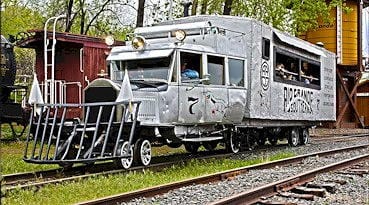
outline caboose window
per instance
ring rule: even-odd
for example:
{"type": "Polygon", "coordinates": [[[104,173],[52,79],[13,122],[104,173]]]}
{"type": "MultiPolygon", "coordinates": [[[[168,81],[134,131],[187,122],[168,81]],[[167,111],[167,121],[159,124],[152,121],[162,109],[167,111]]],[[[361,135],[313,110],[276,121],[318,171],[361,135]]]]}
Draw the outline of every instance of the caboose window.
{"type": "Polygon", "coordinates": [[[231,86],[244,86],[244,61],[242,60],[229,58],[228,60],[229,72],[229,82],[231,86]]]}
{"type": "Polygon", "coordinates": [[[225,80],[224,79],[224,57],[212,56],[207,56],[208,58],[208,75],[209,73],[210,84],[217,85],[224,85],[225,80]]]}

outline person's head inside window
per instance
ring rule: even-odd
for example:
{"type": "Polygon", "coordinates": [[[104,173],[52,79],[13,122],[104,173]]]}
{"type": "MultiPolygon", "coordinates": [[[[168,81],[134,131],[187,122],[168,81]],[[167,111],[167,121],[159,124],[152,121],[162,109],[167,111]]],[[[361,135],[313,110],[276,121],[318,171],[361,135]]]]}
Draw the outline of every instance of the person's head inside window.
{"type": "Polygon", "coordinates": [[[181,76],[182,80],[194,79],[198,79],[199,78],[199,74],[195,69],[190,66],[189,65],[187,60],[184,60],[181,65],[181,76]]]}

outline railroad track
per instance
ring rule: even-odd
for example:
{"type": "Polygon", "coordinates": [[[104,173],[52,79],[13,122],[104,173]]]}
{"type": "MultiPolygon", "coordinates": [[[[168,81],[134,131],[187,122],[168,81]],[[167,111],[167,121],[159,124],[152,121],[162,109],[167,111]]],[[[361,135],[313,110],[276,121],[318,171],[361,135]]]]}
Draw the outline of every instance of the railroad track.
{"type": "Polygon", "coordinates": [[[367,204],[369,201],[369,188],[368,184],[369,178],[369,160],[355,164],[343,169],[338,170],[327,173],[320,174],[310,181],[304,184],[295,186],[294,188],[287,191],[282,191],[271,197],[265,197],[258,201],[257,204],[306,204],[331,204],[335,203],[344,204],[367,204]]]}
{"type": "Polygon", "coordinates": [[[2,194],[5,194],[10,191],[17,189],[41,188],[43,186],[50,184],[56,184],[70,181],[74,181],[102,175],[108,175],[119,174],[131,171],[141,171],[145,169],[158,170],[172,166],[174,164],[185,163],[195,158],[200,160],[204,160],[214,158],[218,159],[232,156],[232,153],[226,153],[222,150],[217,150],[211,155],[208,151],[200,152],[196,154],[180,154],[157,157],[153,158],[154,163],[146,167],[140,166],[133,167],[127,170],[125,169],[117,169],[117,166],[111,162],[107,162],[96,164],[93,166],[78,166],[65,170],[61,168],[42,171],[2,175],[2,194]],[[159,162],[164,161],[166,162],[159,162]]]}
{"type": "MultiPolygon", "coordinates": [[[[364,154],[359,156],[344,160],[308,171],[285,179],[267,184],[263,186],[240,193],[220,200],[210,204],[213,205],[244,204],[293,204],[286,201],[273,201],[264,198],[269,197],[275,195],[279,195],[285,197],[297,198],[301,198],[307,200],[313,200],[315,196],[324,197],[326,190],[333,190],[335,185],[331,183],[321,184],[317,184],[311,183],[315,178],[318,175],[338,170],[362,163],[364,161],[369,160],[369,154],[364,154]],[[294,190],[299,193],[288,192],[287,191],[294,190]],[[306,187],[300,186],[302,185],[306,185],[306,187]]],[[[365,172],[369,173],[369,170],[365,172]]]]}
{"type": "MultiPolygon", "coordinates": [[[[95,200],[88,201],[79,203],[80,204],[96,205],[97,204],[117,204],[123,202],[127,202],[133,199],[141,197],[151,197],[156,195],[160,195],[172,190],[191,185],[196,184],[206,184],[210,182],[214,182],[233,179],[237,176],[248,172],[251,170],[266,169],[278,166],[284,166],[288,164],[297,163],[311,157],[322,157],[336,154],[337,153],[346,152],[351,150],[366,149],[369,147],[369,144],[364,144],[366,145],[355,146],[338,149],[308,154],[290,158],[261,164],[244,167],[222,172],[190,179],[181,181],[158,186],[148,188],[130,192],[116,195],[95,200]]],[[[366,155],[362,158],[369,158],[369,155],[366,155]]],[[[293,181],[291,178],[289,181],[293,181]]]]}
{"type": "MultiPolygon", "coordinates": [[[[122,169],[117,169],[113,162],[95,164],[94,166],[77,166],[66,170],[62,168],[41,171],[22,173],[3,175],[2,178],[3,194],[4,194],[15,189],[27,189],[35,187],[40,188],[48,184],[55,184],[83,179],[101,175],[105,175],[120,174],[129,171],[142,171],[145,167],[140,166],[132,168],[128,170],[122,169]]],[[[224,158],[232,156],[232,154],[227,154],[222,150],[215,150],[217,151],[209,156],[210,152],[204,151],[195,155],[191,154],[180,154],[156,157],[153,158],[153,164],[146,168],[158,171],[159,170],[177,163],[185,162],[194,158],[200,159],[219,158],[224,158]],[[181,160],[174,160],[179,159],[181,160]]],[[[287,144],[280,144],[276,147],[262,146],[256,150],[261,152],[275,149],[282,149],[288,146],[287,144]]],[[[353,135],[337,138],[340,141],[347,141],[349,137],[353,137],[352,140],[365,135],[353,135]]],[[[242,154],[247,154],[249,151],[239,153],[242,154]]],[[[319,143],[325,140],[318,140],[319,143]]]]}
{"type": "Polygon", "coordinates": [[[336,135],[320,137],[311,137],[311,141],[314,142],[327,142],[325,141],[332,142],[336,142],[347,141],[354,140],[365,137],[369,137],[369,133],[365,133],[367,134],[360,134],[342,135],[336,135]]]}

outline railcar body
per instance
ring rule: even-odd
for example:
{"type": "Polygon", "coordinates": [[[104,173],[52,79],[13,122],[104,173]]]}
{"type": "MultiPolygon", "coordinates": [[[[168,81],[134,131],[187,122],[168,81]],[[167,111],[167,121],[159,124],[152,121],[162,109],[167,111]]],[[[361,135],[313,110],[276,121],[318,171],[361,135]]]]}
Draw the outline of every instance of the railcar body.
{"type": "MultiPolygon", "coordinates": [[[[224,143],[227,149],[235,153],[246,147],[253,147],[255,143],[262,144],[268,139],[271,144],[276,144],[278,139],[287,138],[292,146],[308,143],[309,134],[307,129],[323,121],[335,121],[335,54],[320,47],[291,36],[253,19],[227,16],[193,16],[163,23],[157,26],[137,28],[132,36],[132,43],[125,46],[114,47],[107,59],[109,63],[109,79],[101,78],[90,83],[85,89],[84,102],[115,101],[122,86],[123,76],[129,75],[134,100],[141,103],[133,106],[127,104],[123,109],[107,109],[112,115],[104,115],[99,112],[95,112],[93,119],[109,121],[109,118],[131,124],[138,120],[134,136],[123,138],[129,142],[122,147],[121,153],[133,153],[121,159],[122,165],[127,168],[135,161],[147,165],[151,158],[151,144],[177,147],[183,144],[188,151],[196,152],[201,145],[210,150],[214,149],[218,143],[224,143]],[[181,68],[184,63],[199,74],[199,78],[190,79],[182,74],[181,68]],[[126,117],[128,106],[136,112],[131,111],[130,117],[126,117]]],[[[88,122],[91,117],[89,110],[83,117],[82,121],[88,122]]],[[[111,153],[117,153],[116,145],[111,153]]]]}

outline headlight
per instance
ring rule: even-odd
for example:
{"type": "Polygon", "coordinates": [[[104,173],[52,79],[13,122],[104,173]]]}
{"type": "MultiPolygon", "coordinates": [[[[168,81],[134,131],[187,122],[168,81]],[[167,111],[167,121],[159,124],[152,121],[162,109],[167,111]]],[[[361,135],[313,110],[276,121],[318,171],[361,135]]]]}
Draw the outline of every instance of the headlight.
{"type": "Polygon", "coordinates": [[[145,45],[145,41],[144,37],[140,36],[137,36],[133,38],[132,43],[132,47],[135,49],[141,50],[143,49],[145,45]]]}
{"type": "Polygon", "coordinates": [[[110,35],[105,38],[105,42],[108,46],[112,46],[114,44],[114,40],[115,41],[113,36],[110,35]]]}
{"type": "Polygon", "coordinates": [[[182,41],[186,38],[186,34],[184,30],[179,30],[175,31],[175,36],[177,40],[182,41]]]}

